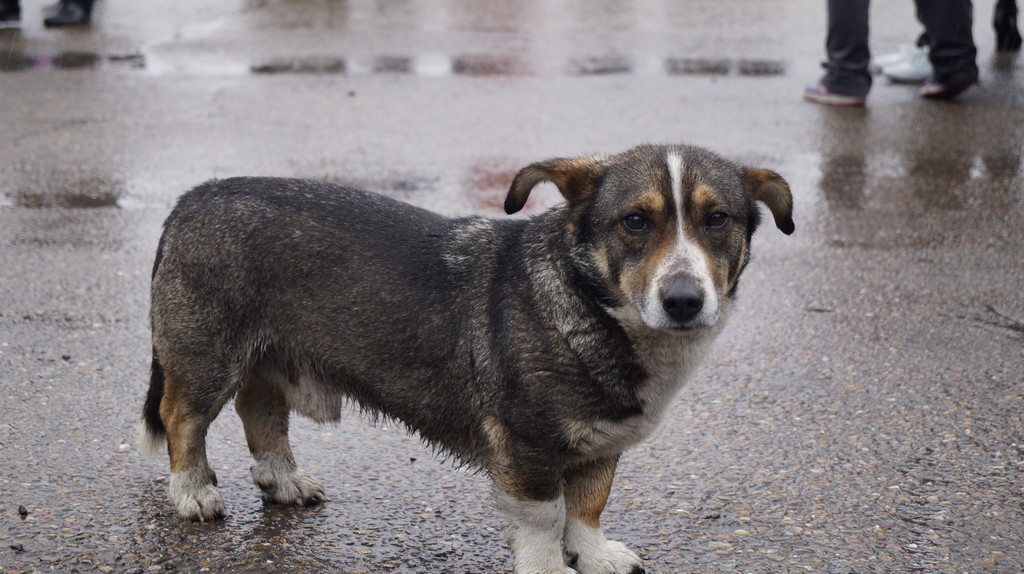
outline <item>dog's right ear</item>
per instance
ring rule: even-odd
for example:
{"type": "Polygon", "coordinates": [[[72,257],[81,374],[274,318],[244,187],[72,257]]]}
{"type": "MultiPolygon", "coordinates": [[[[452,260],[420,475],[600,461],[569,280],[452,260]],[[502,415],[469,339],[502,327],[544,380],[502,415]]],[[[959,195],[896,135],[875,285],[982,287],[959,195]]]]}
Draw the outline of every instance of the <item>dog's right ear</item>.
{"type": "Polygon", "coordinates": [[[521,210],[525,204],[532,189],[538,184],[544,182],[553,182],[565,199],[571,204],[586,198],[593,192],[604,169],[605,158],[600,156],[559,158],[535,163],[521,169],[514,178],[504,204],[506,214],[512,214],[521,210]]]}
{"type": "Polygon", "coordinates": [[[782,232],[788,235],[793,233],[795,226],[792,218],[793,212],[793,199],[789,185],[780,175],[770,170],[750,168],[741,168],[747,193],[752,199],[765,203],[772,213],[777,226],[782,232]]]}

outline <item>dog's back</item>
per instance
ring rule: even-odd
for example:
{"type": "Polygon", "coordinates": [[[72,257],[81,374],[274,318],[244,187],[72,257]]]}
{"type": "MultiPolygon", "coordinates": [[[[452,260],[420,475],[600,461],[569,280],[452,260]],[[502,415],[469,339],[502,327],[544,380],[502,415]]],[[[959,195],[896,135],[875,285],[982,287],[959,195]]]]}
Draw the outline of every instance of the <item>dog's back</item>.
{"type": "Polygon", "coordinates": [[[379,195],[325,183],[267,178],[235,178],[203,184],[183,196],[167,220],[153,277],[151,315],[155,352],[155,374],[176,373],[194,380],[189,391],[211,405],[227,402],[253,370],[270,378],[286,380],[291,408],[320,422],[338,420],[345,399],[355,399],[362,409],[400,419],[435,443],[462,446],[456,454],[472,457],[473,446],[467,438],[479,433],[480,421],[466,415],[487,396],[465,385],[448,383],[473,378],[486,342],[477,314],[451,312],[453,308],[486,305],[488,285],[472,279],[502,264],[498,255],[516,223],[473,219],[453,220],[379,195]],[[446,420],[449,425],[438,425],[427,419],[446,420]]]}

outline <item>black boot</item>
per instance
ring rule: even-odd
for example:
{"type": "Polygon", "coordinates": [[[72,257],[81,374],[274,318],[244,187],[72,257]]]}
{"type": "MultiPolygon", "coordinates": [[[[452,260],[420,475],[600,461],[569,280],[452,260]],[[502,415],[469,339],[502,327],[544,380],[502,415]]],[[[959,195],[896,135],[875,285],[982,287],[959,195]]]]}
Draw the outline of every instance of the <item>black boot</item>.
{"type": "Polygon", "coordinates": [[[90,18],[92,1],[70,0],[61,0],[55,11],[44,19],[44,25],[47,27],[59,27],[86,24],[90,18]]]}
{"type": "Polygon", "coordinates": [[[996,49],[1000,52],[1020,51],[1022,44],[1022,38],[1017,28],[1017,16],[1018,12],[1015,0],[999,0],[995,8],[993,24],[996,34],[996,49]]]}

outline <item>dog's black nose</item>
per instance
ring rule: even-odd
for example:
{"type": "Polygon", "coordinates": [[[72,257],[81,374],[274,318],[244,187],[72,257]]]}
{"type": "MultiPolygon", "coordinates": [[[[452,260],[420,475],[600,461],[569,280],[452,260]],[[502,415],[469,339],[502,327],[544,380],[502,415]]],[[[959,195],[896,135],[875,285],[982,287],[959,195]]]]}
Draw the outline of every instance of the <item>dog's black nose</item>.
{"type": "Polygon", "coordinates": [[[704,298],[702,294],[693,283],[687,280],[677,280],[667,288],[663,294],[663,307],[668,315],[679,322],[691,319],[702,310],[704,303],[704,298]]]}

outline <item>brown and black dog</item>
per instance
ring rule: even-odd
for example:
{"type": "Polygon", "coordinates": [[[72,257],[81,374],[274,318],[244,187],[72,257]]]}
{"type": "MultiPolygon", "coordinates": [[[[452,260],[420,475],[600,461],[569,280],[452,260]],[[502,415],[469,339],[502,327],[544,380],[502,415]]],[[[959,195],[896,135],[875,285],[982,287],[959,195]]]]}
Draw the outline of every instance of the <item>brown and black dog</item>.
{"type": "Polygon", "coordinates": [[[207,427],[233,397],[255,462],[251,475],[267,501],[309,505],[326,499],[322,485],[298,469],[289,444],[288,424],[291,411],[321,422],[337,421],[348,400],[379,416],[398,420],[430,443],[489,473],[500,509],[507,519],[517,574],[615,574],[643,572],[642,561],[622,544],[606,540],[599,523],[620,454],[653,432],[674,396],[704,356],[731,311],[759,217],[756,200],[766,204],[783,233],[793,232],[791,191],[783,179],[772,171],[740,167],[698,147],[645,145],[617,155],[548,160],[524,167],[513,180],[504,208],[511,214],[521,209],[536,184],[553,181],[567,201],[530,220],[450,219],[379,195],[323,183],[288,179],[240,178],[208,182],[183,195],[166,221],[152,274],[153,367],[142,427],[144,445],[170,447],[170,494],[178,514],[192,520],[216,519],[226,511],[204,448],[207,427]]]}

